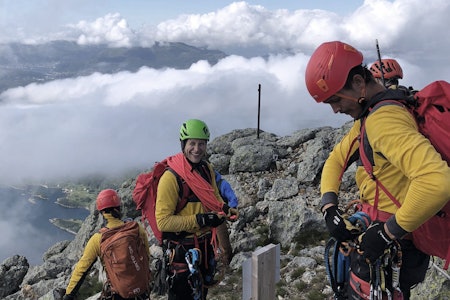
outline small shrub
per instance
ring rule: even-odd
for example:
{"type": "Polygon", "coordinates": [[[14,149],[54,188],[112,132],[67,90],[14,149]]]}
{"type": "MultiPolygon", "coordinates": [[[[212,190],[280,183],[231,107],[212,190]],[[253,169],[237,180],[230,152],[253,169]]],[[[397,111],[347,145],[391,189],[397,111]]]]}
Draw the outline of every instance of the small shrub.
{"type": "Polygon", "coordinates": [[[322,300],[326,297],[322,292],[315,290],[313,290],[308,293],[307,298],[309,300],[322,300]]]}
{"type": "Polygon", "coordinates": [[[319,245],[321,240],[328,239],[329,235],[327,232],[323,232],[315,230],[311,230],[309,231],[301,231],[294,239],[299,250],[302,249],[306,248],[312,245],[319,245]]]}
{"type": "Polygon", "coordinates": [[[305,271],[305,268],[300,267],[296,269],[292,272],[292,277],[294,278],[298,278],[302,276],[305,271]]]}

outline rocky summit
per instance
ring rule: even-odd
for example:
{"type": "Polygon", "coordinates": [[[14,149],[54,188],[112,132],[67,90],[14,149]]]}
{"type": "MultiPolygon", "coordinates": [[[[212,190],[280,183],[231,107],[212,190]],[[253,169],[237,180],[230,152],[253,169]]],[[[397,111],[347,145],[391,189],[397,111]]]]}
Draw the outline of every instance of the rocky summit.
{"type": "MultiPolygon", "coordinates": [[[[326,127],[300,130],[288,136],[278,136],[261,130],[257,136],[256,129],[240,129],[216,138],[209,143],[209,159],[231,184],[239,199],[240,219],[230,225],[230,237],[235,255],[229,268],[222,269],[220,287],[210,289],[207,299],[242,299],[242,264],[259,248],[270,243],[280,244],[280,280],[276,286],[277,299],[331,299],[332,291],[327,279],[324,257],[325,246],[328,236],[322,216],[319,210],[320,196],[319,187],[321,170],[329,152],[352,124],[348,123],[340,128],[326,127]]],[[[60,242],[51,247],[43,256],[43,265],[29,267],[26,257],[16,255],[5,260],[0,266],[0,299],[60,299],[59,291],[66,287],[74,265],[80,257],[88,238],[100,229],[102,221],[92,203],[89,214],[73,240],[60,242]]],[[[450,299],[449,274],[438,267],[442,262],[435,259],[429,270],[426,281],[413,290],[413,299],[450,299]]],[[[135,178],[129,178],[120,186],[119,193],[122,198],[124,215],[139,220],[140,212],[136,210],[132,197],[135,178]]],[[[103,272],[101,264],[97,262],[81,290],[91,290],[90,294],[80,295],[79,299],[97,299],[99,288],[95,289],[95,282],[99,287],[103,272]]],[[[340,196],[343,204],[358,198],[353,175],[355,166],[350,166],[343,179],[340,196]]],[[[156,257],[159,253],[155,238],[150,238],[152,255],[156,257]]],[[[152,299],[164,299],[165,297],[152,294],[152,299]]]]}

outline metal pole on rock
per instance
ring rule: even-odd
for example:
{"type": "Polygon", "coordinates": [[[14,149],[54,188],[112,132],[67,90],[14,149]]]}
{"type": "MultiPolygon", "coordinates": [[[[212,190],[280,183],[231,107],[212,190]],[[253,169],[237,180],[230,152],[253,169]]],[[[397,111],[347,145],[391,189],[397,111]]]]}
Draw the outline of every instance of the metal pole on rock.
{"type": "Polygon", "coordinates": [[[261,84],[258,84],[258,107],[257,124],[257,139],[259,139],[260,125],[260,111],[261,95],[261,84]]]}

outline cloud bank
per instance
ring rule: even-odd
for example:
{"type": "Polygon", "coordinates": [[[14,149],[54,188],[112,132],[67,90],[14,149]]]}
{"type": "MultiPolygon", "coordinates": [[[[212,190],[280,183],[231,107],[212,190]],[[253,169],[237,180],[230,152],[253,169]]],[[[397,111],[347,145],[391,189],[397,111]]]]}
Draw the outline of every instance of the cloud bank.
{"type": "Polygon", "coordinates": [[[322,42],[332,40],[344,40],[364,52],[366,64],[370,64],[376,59],[375,40],[379,41],[383,57],[395,57],[402,66],[406,78],[401,83],[419,88],[434,79],[450,79],[449,62],[450,36],[444,33],[449,26],[450,2],[442,0],[431,0],[425,5],[419,0],[366,0],[362,6],[346,16],[323,10],[268,10],[261,6],[239,1],[207,14],[181,15],[175,19],[165,21],[154,27],[130,28],[127,21],[118,13],[113,12],[93,20],[84,20],[68,25],[64,31],[52,32],[40,37],[27,37],[28,42],[39,42],[53,38],[75,40],[81,44],[107,44],[113,47],[150,46],[155,40],[177,42],[226,51],[230,55],[213,66],[202,60],[185,70],[142,68],[136,73],[99,74],[13,88],[0,95],[0,164],[2,168],[0,183],[28,179],[57,178],[68,175],[77,176],[93,173],[117,174],[129,168],[148,168],[154,162],[179,151],[178,130],[183,121],[190,118],[200,118],[208,123],[213,138],[239,128],[257,128],[258,84],[262,85],[261,106],[261,129],[280,135],[288,135],[299,129],[323,126],[339,126],[350,119],[346,116],[334,115],[328,106],[315,104],[306,90],[304,82],[304,71],[311,52],[322,42]]]}

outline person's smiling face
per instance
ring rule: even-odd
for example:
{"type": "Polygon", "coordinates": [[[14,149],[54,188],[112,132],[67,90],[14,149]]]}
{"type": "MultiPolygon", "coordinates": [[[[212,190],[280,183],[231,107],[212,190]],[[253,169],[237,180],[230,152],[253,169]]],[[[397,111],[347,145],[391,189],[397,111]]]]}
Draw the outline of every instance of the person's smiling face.
{"type": "Polygon", "coordinates": [[[184,150],[184,155],[185,155],[187,159],[193,163],[198,163],[203,159],[206,154],[207,145],[207,141],[203,139],[188,139],[185,145],[184,150]]]}

